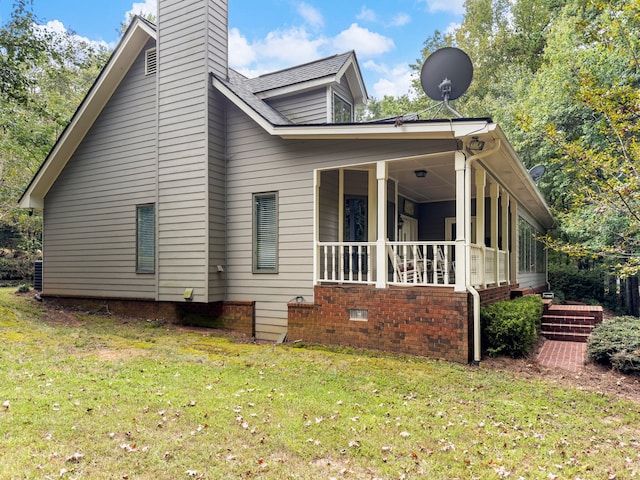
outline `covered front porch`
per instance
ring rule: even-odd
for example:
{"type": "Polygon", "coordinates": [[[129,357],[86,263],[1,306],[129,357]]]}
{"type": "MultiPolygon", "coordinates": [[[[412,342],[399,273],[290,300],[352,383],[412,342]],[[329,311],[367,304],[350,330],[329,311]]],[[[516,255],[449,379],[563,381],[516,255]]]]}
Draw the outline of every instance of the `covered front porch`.
{"type": "Polygon", "coordinates": [[[394,159],[317,171],[315,178],[316,232],[314,254],[314,280],[316,285],[343,284],[361,284],[384,288],[391,286],[421,286],[450,288],[461,293],[470,286],[477,289],[515,284],[516,205],[506,187],[480,162],[468,160],[472,152],[451,151],[408,158],[394,159]]]}

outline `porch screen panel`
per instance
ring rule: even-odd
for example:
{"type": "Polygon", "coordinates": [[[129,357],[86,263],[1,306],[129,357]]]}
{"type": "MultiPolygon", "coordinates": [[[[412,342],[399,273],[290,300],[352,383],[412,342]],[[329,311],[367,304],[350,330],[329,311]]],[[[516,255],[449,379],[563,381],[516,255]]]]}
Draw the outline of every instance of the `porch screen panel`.
{"type": "Polygon", "coordinates": [[[137,239],[136,246],[136,272],[141,273],[155,273],[155,211],[154,204],[146,204],[136,206],[136,235],[137,239]]]}
{"type": "Polygon", "coordinates": [[[278,236],[277,225],[277,193],[255,194],[254,197],[254,271],[259,272],[277,272],[277,240],[278,236]]]}

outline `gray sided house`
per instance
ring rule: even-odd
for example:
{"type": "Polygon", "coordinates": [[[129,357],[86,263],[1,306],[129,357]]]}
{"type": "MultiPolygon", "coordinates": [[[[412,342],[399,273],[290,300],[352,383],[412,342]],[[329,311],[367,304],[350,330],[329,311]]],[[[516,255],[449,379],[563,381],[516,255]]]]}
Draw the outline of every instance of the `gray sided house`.
{"type": "Polygon", "coordinates": [[[420,120],[411,118],[355,124],[354,111],[368,99],[354,51],[250,79],[227,67],[227,0],[158,0],[158,26],[135,17],[112,56],[20,200],[22,208],[44,209],[43,296],[121,306],[131,313],[177,317],[195,313],[209,317],[211,324],[240,330],[265,340],[287,339],[385,349],[467,362],[480,360],[479,306],[520,293],[547,289],[545,252],[535,235],[546,231],[553,221],[546,204],[499,126],[488,119],[420,120]]]}

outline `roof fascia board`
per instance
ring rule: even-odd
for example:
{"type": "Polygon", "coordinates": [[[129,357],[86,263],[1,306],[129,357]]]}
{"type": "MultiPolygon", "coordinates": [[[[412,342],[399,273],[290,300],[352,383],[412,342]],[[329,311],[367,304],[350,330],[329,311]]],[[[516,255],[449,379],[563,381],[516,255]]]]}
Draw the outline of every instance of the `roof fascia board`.
{"type": "Polygon", "coordinates": [[[274,135],[274,126],[272,124],[259,114],[237,95],[231,90],[226,85],[213,75],[211,75],[211,81],[214,88],[221,92],[224,96],[228,100],[247,115],[267,132],[271,135],[274,135]]]}
{"type": "Polygon", "coordinates": [[[357,104],[358,103],[363,104],[368,97],[365,86],[361,75],[356,63],[354,54],[352,54],[348,60],[344,64],[338,72],[336,76],[336,80],[340,80],[345,74],[357,104]]]}
{"type": "Polygon", "coordinates": [[[222,82],[212,74],[211,79],[212,85],[219,91],[234,105],[247,115],[269,134],[285,139],[385,139],[392,138],[415,139],[452,139],[461,137],[469,133],[480,134],[488,132],[489,122],[485,120],[471,120],[467,122],[449,121],[422,123],[406,123],[400,126],[396,126],[392,123],[386,124],[367,123],[355,124],[326,124],[280,126],[272,124],[253,109],[222,82]]]}
{"type": "Polygon", "coordinates": [[[263,100],[299,93],[314,89],[334,83],[336,80],[336,75],[330,75],[321,78],[294,84],[257,93],[254,93],[256,97],[263,100]]]}
{"type": "MultiPolygon", "coordinates": [[[[493,138],[500,139],[504,156],[508,159],[511,166],[514,172],[530,194],[537,207],[539,214],[535,214],[525,202],[519,202],[523,208],[529,212],[532,216],[542,222],[545,227],[551,228],[555,222],[552,214],[546,201],[538,189],[526,168],[511,144],[508,140],[504,132],[497,124],[493,124],[491,129],[493,138]],[[547,218],[543,219],[541,215],[547,218]]],[[[508,185],[503,185],[514,198],[519,198],[510,190],[508,185]]]]}
{"type": "Polygon", "coordinates": [[[136,17],[132,24],[84,99],[38,171],[18,202],[18,207],[43,209],[45,196],[79,145],[114,92],[149,39],[156,36],[155,30],[145,22],[136,17]]]}
{"type": "Polygon", "coordinates": [[[472,132],[476,134],[487,133],[488,121],[472,121],[468,123],[444,121],[440,122],[418,123],[406,123],[402,125],[373,123],[312,125],[278,126],[274,127],[277,135],[286,139],[290,138],[307,139],[336,138],[351,139],[366,138],[377,139],[392,138],[415,139],[454,139],[463,137],[472,132]]]}

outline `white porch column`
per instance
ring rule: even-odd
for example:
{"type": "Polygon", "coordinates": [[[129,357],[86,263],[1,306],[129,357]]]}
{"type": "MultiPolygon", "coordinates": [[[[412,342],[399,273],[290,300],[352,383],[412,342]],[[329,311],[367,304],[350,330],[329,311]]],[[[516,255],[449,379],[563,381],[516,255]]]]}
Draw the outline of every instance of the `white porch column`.
{"type": "MultiPolygon", "coordinates": [[[[468,282],[469,268],[467,264],[465,241],[469,232],[465,222],[465,209],[470,208],[465,201],[465,169],[466,157],[462,151],[455,151],[456,198],[456,226],[455,249],[455,257],[456,261],[455,270],[455,292],[461,292],[466,291],[466,286],[468,282]]],[[[471,218],[470,211],[468,217],[471,218]]]]}
{"type": "Polygon", "coordinates": [[[520,248],[518,237],[518,211],[517,201],[511,202],[510,217],[510,227],[512,242],[512,247],[510,250],[510,269],[509,274],[512,285],[517,283],[518,263],[518,252],[520,248]]]}
{"type": "Polygon", "coordinates": [[[319,273],[320,269],[319,250],[318,244],[320,240],[319,224],[320,212],[320,200],[321,174],[320,170],[315,170],[313,179],[314,185],[314,217],[313,221],[314,227],[314,237],[313,260],[313,284],[318,285],[319,273]]]}
{"type": "Polygon", "coordinates": [[[345,203],[344,194],[344,169],[340,168],[339,171],[339,188],[338,195],[339,199],[338,204],[338,236],[337,241],[341,242],[344,241],[344,201],[345,203]]]}
{"type": "Polygon", "coordinates": [[[502,248],[506,253],[504,271],[507,284],[511,284],[510,271],[510,258],[512,246],[509,243],[509,215],[508,210],[510,201],[509,194],[503,189],[500,196],[501,200],[502,211],[501,222],[502,248]]]}
{"type": "Polygon", "coordinates": [[[376,166],[377,192],[377,226],[376,249],[376,288],[386,288],[387,284],[387,257],[386,244],[387,212],[387,163],[384,161],[377,161],[376,166]]]}
{"type": "Polygon", "coordinates": [[[491,210],[490,215],[491,220],[490,225],[490,229],[491,247],[493,247],[495,251],[493,268],[495,277],[493,280],[496,285],[500,284],[499,252],[498,243],[498,197],[500,192],[500,188],[497,182],[493,181],[490,184],[490,206],[491,210]]]}
{"type": "Polygon", "coordinates": [[[481,248],[482,253],[479,267],[480,267],[482,282],[482,287],[486,289],[487,280],[485,277],[485,249],[486,245],[485,240],[485,198],[484,198],[486,182],[486,172],[481,167],[477,166],[475,170],[476,178],[476,242],[481,248]]]}

